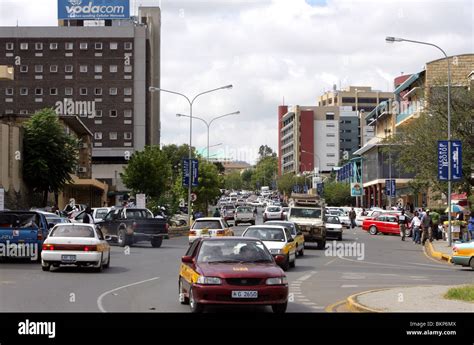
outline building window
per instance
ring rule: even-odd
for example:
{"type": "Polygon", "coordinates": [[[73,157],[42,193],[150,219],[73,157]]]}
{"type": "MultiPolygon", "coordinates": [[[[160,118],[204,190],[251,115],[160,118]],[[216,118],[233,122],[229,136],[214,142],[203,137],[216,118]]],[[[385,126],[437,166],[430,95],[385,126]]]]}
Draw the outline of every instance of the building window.
{"type": "Polygon", "coordinates": [[[327,133],[326,136],[329,137],[335,137],[335,133],[327,133]]]}
{"type": "Polygon", "coordinates": [[[97,140],[102,140],[102,132],[95,132],[94,135],[94,139],[97,140]]]}
{"type": "Polygon", "coordinates": [[[69,87],[66,87],[65,90],[65,95],[69,96],[73,95],[73,88],[69,87]]]}
{"type": "Polygon", "coordinates": [[[6,50],[14,50],[14,43],[10,42],[7,42],[6,45],[6,50]]]}
{"type": "Polygon", "coordinates": [[[96,93],[94,94],[98,96],[102,95],[102,88],[95,88],[94,93],[96,93]]]}
{"type": "Polygon", "coordinates": [[[132,138],[132,133],[130,132],[125,132],[124,135],[124,139],[127,140],[131,140],[132,138]]]}
{"type": "Polygon", "coordinates": [[[58,95],[58,89],[56,88],[50,88],[50,95],[58,95]]]}
{"type": "Polygon", "coordinates": [[[110,50],[117,50],[118,48],[118,43],[116,42],[111,42],[110,45],[110,50]]]}
{"type": "Polygon", "coordinates": [[[355,98],[353,97],[342,97],[342,103],[355,103],[355,98]]]}
{"type": "Polygon", "coordinates": [[[327,157],[335,157],[335,154],[333,153],[329,153],[328,152],[327,157]]]}
{"type": "Polygon", "coordinates": [[[110,110],[109,112],[109,116],[112,117],[117,117],[117,110],[110,110]]]}
{"type": "Polygon", "coordinates": [[[36,43],[35,44],[35,50],[43,50],[43,43],[38,42],[36,43]]]}
{"type": "Polygon", "coordinates": [[[24,42],[20,44],[20,49],[23,50],[28,50],[28,43],[24,42]]]}
{"type": "Polygon", "coordinates": [[[116,65],[110,65],[109,68],[109,72],[112,73],[116,73],[118,70],[118,66],[116,65]]]}
{"type": "Polygon", "coordinates": [[[95,45],[95,50],[102,50],[103,46],[101,42],[96,42],[95,45]]]}
{"type": "Polygon", "coordinates": [[[103,111],[101,110],[96,110],[95,113],[95,117],[102,117],[103,113],[103,111]]]}
{"type": "Polygon", "coordinates": [[[43,65],[35,65],[35,73],[42,73],[43,71],[43,65]]]}
{"type": "Polygon", "coordinates": [[[112,95],[117,95],[117,88],[110,88],[109,90],[109,94],[112,95]]]}
{"type": "Polygon", "coordinates": [[[127,73],[131,73],[132,71],[132,67],[131,65],[128,65],[124,66],[124,72],[127,73]]]}
{"type": "Polygon", "coordinates": [[[84,96],[87,95],[87,88],[80,88],[80,95],[84,96]]]}
{"type": "Polygon", "coordinates": [[[334,167],[335,165],[335,163],[327,163],[327,166],[330,167],[334,167]]]}
{"type": "Polygon", "coordinates": [[[20,91],[20,95],[21,95],[23,96],[28,95],[28,88],[21,88],[20,91]]]}
{"type": "Polygon", "coordinates": [[[43,95],[43,89],[41,88],[36,88],[35,91],[35,95],[39,96],[42,95],[43,95]]]}
{"type": "Polygon", "coordinates": [[[13,109],[5,109],[4,114],[9,115],[9,114],[13,114],[14,113],[13,109]]]}
{"type": "Polygon", "coordinates": [[[72,73],[73,71],[73,65],[65,65],[65,72],[68,73],[72,73]]]}
{"type": "Polygon", "coordinates": [[[74,46],[75,45],[71,42],[66,42],[65,45],[65,49],[68,50],[73,50],[74,46]]]}
{"type": "Polygon", "coordinates": [[[132,111],[131,109],[128,109],[124,110],[124,117],[130,118],[131,116],[132,118],[132,111]]]}
{"type": "Polygon", "coordinates": [[[109,139],[112,140],[117,140],[117,132],[110,132],[109,135],[109,139]]]}
{"type": "Polygon", "coordinates": [[[125,42],[124,47],[125,50],[132,50],[133,47],[132,42],[125,42]]]}
{"type": "Polygon", "coordinates": [[[88,44],[86,42],[82,42],[81,44],[80,42],[80,50],[87,50],[88,48],[88,44]]]}
{"type": "Polygon", "coordinates": [[[28,72],[28,66],[26,65],[21,65],[20,68],[20,72],[24,73],[28,72]]]}
{"type": "Polygon", "coordinates": [[[29,111],[28,113],[28,110],[20,110],[20,115],[28,115],[29,111]]]}
{"type": "Polygon", "coordinates": [[[327,143],[326,146],[329,147],[335,147],[335,143],[327,143]]]}
{"type": "Polygon", "coordinates": [[[58,43],[50,43],[50,50],[57,50],[58,48],[58,43]]]}
{"type": "Polygon", "coordinates": [[[94,68],[95,73],[102,73],[102,65],[95,65],[94,68]]]}
{"type": "Polygon", "coordinates": [[[13,88],[6,88],[5,91],[5,95],[10,96],[11,96],[15,93],[14,92],[13,88]]]}
{"type": "Polygon", "coordinates": [[[331,123],[327,123],[326,126],[328,128],[334,128],[335,126],[335,124],[331,123]]]}
{"type": "Polygon", "coordinates": [[[131,96],[132,94],[132,88],[124,88],[124,95],[127,96],[131,96]]]}
{"type": "Polygon", "coordinates": [[[326,113],[326,120],[334,120],[335,118],[335,117],[334,113],[326,113]]]}
{"type": "Polygon", "coordinates": [[[88,69],[88,66],[86,65],[80,65],[80,72],[83,73],[87,73],[88,69]]]}
{"type": "Polygon", "coordinates": [[[58,65],[51,65],[50,68],[50,72],[53,73],[57,73],[58,71],[58,65]]]}

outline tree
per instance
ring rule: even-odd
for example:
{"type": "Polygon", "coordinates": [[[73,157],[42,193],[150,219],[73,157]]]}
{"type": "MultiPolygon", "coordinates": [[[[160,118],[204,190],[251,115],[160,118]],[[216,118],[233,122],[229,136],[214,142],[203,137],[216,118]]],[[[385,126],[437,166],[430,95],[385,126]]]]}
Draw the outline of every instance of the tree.
{"type": "MultiPolygon", "coordinates": [[[[415,174],[413,185],[417,187],[430,187],[435,191],[444,192],[447,196],[447,183],[439,181],[437,177],[437,140],[447,140],[447,95],[445,87],[439,88],[434,87],[430,89],[428,105],[418,118],[414,119],[407,125],[388,140],[389,143],[394,144],[393,149],[397,153],[399,158],[397,163],[404,171],[415,174]]],[[[474,108],[474,91],[463,88],[453,88],[451,92],[451,103],[452,107],[451,118],[452,140],[461,140],[462,144],[463,177],[460,182],[453,183],[453,190],[459,190],[470,195],[474,182],[471,176],[471,167],[474,162],[474,141],[472,108],[474,108]]]]}
{"type": "Polygon", "coordinates": [[[79,141],[72,136],[66,134],[54,110],[46,108],[36,112],[24,125],[25,132],[23,141],[24,149],[24,153],[23,174],[25,182],[33,191],[43,194],[43,206],[47,206],[48,191],[54,193],[57,202],[58,193],[63,189],[66,184],[72,181],[71,174],[75,173],[78,160],[78,151],[79,141]]]}
{"type": "Polygon", "coordinates": [[[224,174],[225,170],[225,168],[222,163],[223,162],[213,162],[214,166],[215,164],[219,174],[224,174]]]}
{"type": "Polygon", "coordinates": [[[277,182],[278,190],[282,193],[286,195],[290,195],[293,190],[293,186],[295,185],[295,175],[292,173],[286,173],[277,178],[277,182]]]}
{"type": "Polygon", "coordinates": [[[258,187],[257,183],[261,186],[270,186],[272,181],[274,180],[277,173],[278,167],[278,162],[276,156],[268,156],[263,158],[258,162],[256,166],[255,171],[252,177],[252,184],[257,187],[258,187]]]}
{"type": "Polygon", "coordinates": [[[212,163],[200,159],[199,168],[198,187],[196,187],[192,190],[197,194],[197,199],[195,203],[198,209],[203,211],[206,215],[208,211],[209,204],[216,200],[216,198],[220,196],[219,181],[219,177],[217,167],[212,163]]]}
{"type": "Polygon", "coordinates": [[[157,198],[167,191],[172,184],[171,177],[171,165],[166,154],[157,146],[146,146],[143,151],[135,152],[131,157],[128,164],[124,169],[124,173],[121,173],[121,177],[124,183],[128,188],[132,189],[134,193],[143,193],[152,198],[157,198]]]}
{"type": "Polygon", "coordinates": [[[230,190],[237,190],[242,189],[243,182],[242,181],[241,175],[238,171],[234,171],[224,176],[224,188],[230,190]]]}
{"type": "Polygon", "coordinates": [[[243,188],[248,189],[253,189],[252,180],[252,178],[255,172],[254,169],[246,169],[240,174],[243,186],[243,188]]]}
{"type": "Polygon", "coordinates": [[[259,149],[259,160],[261,160],[266,157],[276,157],[276,155],[270,147],[266,145],[261,145],[259,149]]]}
{"type": "Polygon", "coordinates": [[[326,204],[332,206],[344,206],[351,205],[353,201],[350,191],[350,183],[339,183],[334,181],[324,184],[324,196],[326,204]]]}

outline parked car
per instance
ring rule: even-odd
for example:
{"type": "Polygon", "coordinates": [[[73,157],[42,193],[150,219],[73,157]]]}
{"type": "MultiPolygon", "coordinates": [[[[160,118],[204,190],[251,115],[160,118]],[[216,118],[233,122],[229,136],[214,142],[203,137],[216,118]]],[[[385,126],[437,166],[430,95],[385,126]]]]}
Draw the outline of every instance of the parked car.
{"type": "Polygon", "coordinates": [[[226,205],[221,208],[221,215],[224,219],[225,221],[234,220],[235,214],[235,207],[232,203],[231,205],[226,205]]]}
{"type": "MultiPolygon", "coordinates": [[[[92,216],[94,220],[95,224],[96,223],[103,220],[108,213],[109,211],[113,209],[109,207],[103,207],[99,208],[92,208],[92,216]]],[[[72,220],[70,221],[72,222],[76,222],[83,223],[83,222],[85,215],[85,210],[83,210],[76,214],[72,220]]]]}
{"type": "Polygon", "coordinates": [[[351,224],[349,216],[345,214],[345,212],[341,210],[331,209],[330,209],[327,214],[330,215],[335,216],[339,218],[340,224],[349,228],[351,224]]]}
{"type": "Polygon", "coordinates": [[[394,214],[387,213],[383,213],[374,218],[368,218],[363,221],[362,229],[369,232],[371,235],[375,235],[379,232],[385,234],[400,234],[399,226],[398,221],[398,215],[394,214]]]}
{"type": "Polygon", "coordinates": [[[46,217],[43,213],[35,211],[20,211],[11,210],[7,211],[0,211],[0,244],[6,247],[10,244],[18,245],[21,244],[27,248],[37,248],[37,250],[25,250],[23,254],[28,255],[22,258],[28,258],[32,260],[40,260],[41,249],[44,240],[47,236],[50,228],[54,226],[52,223],[48,224],[46,217]]]}
{"type": "Polygon", "coordinates": [[[136,243],[143,240],[150,241],[153,247],[161,247],[163,239],[168,237],[168,225],[166,219],[160,219],[154,218],[152,212],[147,209],[119,207],[111,210],[102,221],[97,222],[97,226],[101,229],[106,238],[117,243],[122,247],[136,243]]]}
{"type": "Polygon", "coordinates": [[[324,221],[326,229],[326,237],[329,238],[335,238],[338,240],[342,240],[343,228],[339,217],[338,216],[329,214],[330,215],[325,216],[324,221]]]}
{"type": "Polygon", "coordinates": [[[255,225],[247,228],[242,235],[242,237],[249,237],[256,238],[262,241],[269,250],[271,254],[275,256],[280,255],[284,255],[286,259],[281,265],[282,269],[285,271],[289,269],[289,267],[295,267],[296,263],[296,242],[291,235],[290,230],[284,226],[272,225],[255,225]]]}
{"type": "Polygon", "coordinates": [[[190,229],[189,233],[188,240],[190,244],[194,242],[198,238],[208,237],[229,236],[233,236],[234,234],[230,227],[224,219],[219,217],[204,217],[195,220],[190,229]]]}
{"type": "Polygon", "coordinates": [[[263,213],[263,221],[265,222],[269,220],[284,220],[282,207],[278,206],[267,206],[264,212],[263,213]]]}
{"type": "Polygon", "coordinates": [[[292,237],[295,240],[296,244],[296,253],[299,257],[304,255],[304,243],[305,243],[303,234],[296,223],[289,221],[269,221],[264,224],[267,225],[276,225],[283,226],[289,229],[292,237]]]}
{"type": "Polygon", "coordinates": [[[71,222],[67,217],[63,217],[58,215],[55,213],[39,211],[36,211],[42,213],[46,218],[48,224],[51,229],[51,223],[53,226],[60,223],[71,223],[71,222]]]}
{"type": "Polygon", "coordinates": [[[466,243],[455,243],[453,247],[453,253],[451,261],[454,265],[460,265],[464,267],[471,267],[474,271],[474,240],[466,243]]]}
{"type": "Polygon", "coordinates": [[[249,223],[253,225],[255,225],[256,220],[256,216],[252,207],[248,206],[238,206],[235,211],[234,220],[235,227],[236,225],[243,223],[249,223]]]}
{"type": "Polygon", "coordinates": [[[41,265],[43,271],[49,271],[51,266],[58,267],[65,265],[82,266],[87,266],[94,267],[97,272],[101,272],[103,268],[108,268],[110,265],[110,247],[100,229],[98,229],[92,224],[68,223],[70,224],[59,224],[53,227],[48,237],[43,243],[41,257],[41,265]]]}
{"type": "Polygon", "coordinates": [[[178,281],[178,291],[180,304],[189,304],[191,312],[197,313],[201,312],[209,305],[270,305],[275,313],[284,313],[287,307],[289,290],[287,278],[281,268],[276,265],[286,260],[284,256],[278,255],[274,259],[262,241],[255,239],[236,237],[225,237],[221,238],[199,238],[190,246],[186,254],[182,257],[178,281]]]}

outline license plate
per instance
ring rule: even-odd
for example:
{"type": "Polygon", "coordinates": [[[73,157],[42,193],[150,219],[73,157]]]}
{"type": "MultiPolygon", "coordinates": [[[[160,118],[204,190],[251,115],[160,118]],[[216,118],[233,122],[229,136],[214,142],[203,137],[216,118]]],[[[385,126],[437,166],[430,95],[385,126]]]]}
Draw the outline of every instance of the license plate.
{"type": "Polygon", "coordinates": [[[201,230],[201,233],[202,235],[210,233],[209,232],[209,230],[208,229],[205,229],[201,230]]]}
{"type": "Polygon", "coordinates": [[[62,255],[61,257],[61,261],[64,262],[75,262],[76,260],[76,255],[62,255]]]}
{"type": "Polygon", "coordinates": [[[258,298],[258,291],[232,291],[232,298],[258,298]]]}

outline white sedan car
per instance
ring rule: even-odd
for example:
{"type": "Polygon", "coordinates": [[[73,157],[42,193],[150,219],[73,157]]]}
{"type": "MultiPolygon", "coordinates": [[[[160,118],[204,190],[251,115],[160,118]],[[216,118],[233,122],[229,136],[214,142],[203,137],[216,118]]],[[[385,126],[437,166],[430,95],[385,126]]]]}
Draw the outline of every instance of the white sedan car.
{"type": "Polygon", "coordinates": [[[263,219],[265,223],[268,220],[284,220],[283,211],[282,207],[278,206],[267,206],[263,214],[263,219]]]}
{"type": "Polygon", "coordinates": [[[103,268],[108,268],[110,265],[110,247],[101,231],[91,224],[69,223],[55,225],[43,243],[41,255],[41,263],[43,271],[49,271],[51,266],[58,267],[62,265],[72,266],[85,266],[94,267],[97,272],[101,272],[103,268]]]}

